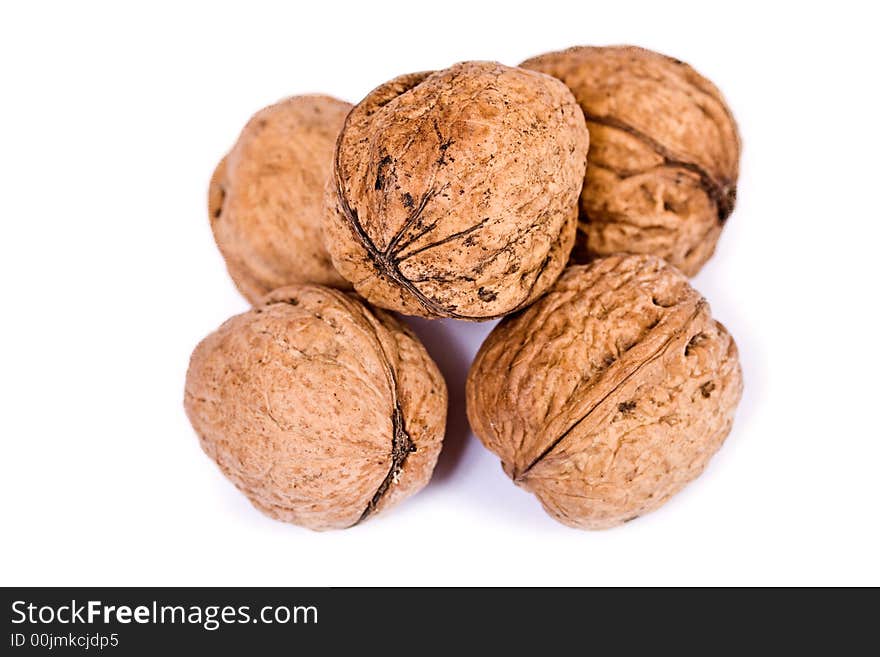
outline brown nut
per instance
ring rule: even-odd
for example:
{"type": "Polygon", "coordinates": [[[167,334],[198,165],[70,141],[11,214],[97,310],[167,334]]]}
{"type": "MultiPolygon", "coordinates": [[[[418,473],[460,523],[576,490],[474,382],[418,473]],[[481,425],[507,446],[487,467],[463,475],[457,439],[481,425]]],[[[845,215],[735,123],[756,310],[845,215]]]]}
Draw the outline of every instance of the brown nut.
{"type": "Polygon", "coordinates": [[[712,255],[723,226],[734,207],[740,148],[736,123],[718,88],[683,62],[638,47],[620,46],[616,47],[579,47],[543,55],[523,62],[523,67],[556,76],[571,88],[585,115],[591,139],[586,180],[581,197],[581,217],[573,259],[580,262],[617,252],[659,255],[692,277],[712,255]]]}
{"type": "Polygon", "coordinates": [[[414,334],[385,312],[371,310],[357,300],[337,290],[316,286],[293,286],[270,292],[263,304],[226,322],[197,346],[192,356],[186,380],[185,409],[204,450],[256,507],[271,517],[317,530],[349,527],[421,490],[431,477],[443,440],[447,400],[446,386],[438,369],[414,334]]]}
{"type": "Polygon", "coordinates": [[[325,238],[335,266],[373,304],[416,316],[482,320],[502,315],[529,304],[549,287],[563,269],[574,240],[578,196],[582,185],[588,139],[583,117],[567,87],[551,77],[490,62],[464,62],[442,71],[401,76],[377,88],[352,110],[338,139],[333,179],[328,182],[325,238]]]}
{"type": "Polygon", "coordinates": [[[467,410],[472,428],[485,446],[501,458],[503,469],[516,483],[537,496],[548,513],[569,526],[591,529],[608,528],[657,508],[701,472],[729,432],[743,386],[736,345],[723,326],[711,318],[708,304],[679,271],[652,256],[615,256],[567,269],[550,292],[523,312],[503,319],[483,344],[466,380],[467,410]]]}
{"type": "Polygon", "coordinates": [[[351,105],[327,96],[312,95],[292,97],[261,110],[250,119],[232,150],[217,166],[210,182],[208,204],[213,233],[233,281],[244,296],[254,305],[270,290],[295,283],[314,283],[349,289],[350,284],[335,271],[321,239],[324,183],[331,170],[336,138],[351,105]]]}

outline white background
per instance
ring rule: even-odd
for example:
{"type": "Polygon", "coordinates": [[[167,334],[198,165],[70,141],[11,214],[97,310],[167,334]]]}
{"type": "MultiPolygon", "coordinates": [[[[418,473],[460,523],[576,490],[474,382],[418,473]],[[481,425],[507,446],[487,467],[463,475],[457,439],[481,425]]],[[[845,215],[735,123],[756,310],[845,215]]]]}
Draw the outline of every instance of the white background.
{"type": "Polygon", "coordinates": [[[880,584],[877,273],[880,210],[876,22],[862,3],[652,3],[440,2],[335,3],[145,4],[24,3],[0,10],[0,281],[0,401],[2,531],[0,581],[3,585],[720,584],[880,584]],[[739,200],[715,256],[694,281],[741,346],[746,385],[732,434],[703,476],[661,509],[619,529],[596,533],[568,529],[546,516],[535,499],[513,485],[467,429],[461,391],[469,360],[492,324],[414,323],[447,377],[451,399],[447,444],[431,485],[393,511],[351,530],[320,534],[267,519],[252,508],[203,454],[181,408],[189,352],[202,337],[247,305],[232,286],[211,238],[205,205],[209,174],[253,111],[291,93],[326,92],[355,102],[374,86],[400,73],[444,67],[463,59],[495,59],[512,65],[535,54],[576,44],[638,43],[687,60],[722,87],[739,122],[744,141],[739,200]]]}

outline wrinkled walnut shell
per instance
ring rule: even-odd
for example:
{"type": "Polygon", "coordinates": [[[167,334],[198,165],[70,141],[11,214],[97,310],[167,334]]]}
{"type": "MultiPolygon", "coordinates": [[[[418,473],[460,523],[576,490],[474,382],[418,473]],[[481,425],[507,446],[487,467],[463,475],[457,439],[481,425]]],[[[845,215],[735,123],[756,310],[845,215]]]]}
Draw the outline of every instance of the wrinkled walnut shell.
{"type": "Polygon", "coordinates": [[[210,182],[208,204],[213,233],[233,281],[244,296],[254,305],[270,290],[295,283],[315,283],[346,289],[351,285],[335,271],[321,239],[324,183],[331,170],[335,141],[351,105],[331,97],[314,95],[292,97],[261,110],[250,119],[232,150],[217,166],[210,182]]]}
{"type": "Polygon", "coordinates": [[[192,356],[186,382],[185,409],[205,451],[257,508],[274,518],[318,530],[349,527],[418,491],[430,480],[443,440],[447,400],[445,384],[434,362],[413,334],[384,311],[371,311],[364,304],[339,291],[317,286],[294,286],[273,291],[260,306],[229,320],[197,346],[192,356]]]}
{"type": "Polygon", "coordinates": [[[412,315],[482,320],[503,315],[528,304],[546,290],[563,270],[574,240],[578,196],[582,185],[588,140],[582,114],[567,87],[549,76],[487,62],[464,62],[442,71],[401,76],[377,88],[352,110],[339,137],[333,178],[328,182],[325,239],[335,266],[364,298],[377,305],[412,315]]]}
{"type": "Polygon", "coordinates": [[[616,256],[569,268],[547,294],[523,312],[503,319],[483,344],[467,378],[467,412],[473,429],[485,446],[501,458],[503,469],[516,483],[537,496],[549,514],[569,526],[592,529],[611,527],[657,508],[701,472],[729,432],[743,386],[736,345],[723,326],[711,318],[708,304],[678,270],[651,256],[616,256]]]}
{"type": "Polygon", "coordinates": [[[734,207],[740,148],[736,123],[720,92],[715,86],[683,62],[641,48],[620,46],[616,47],[578,47],[533,58],[520,65],[558,77],[571,88],[586,117],[591,142],[585,183],[581,198],[581,216],[573,260],[581,261],[618,252],[653,254],[662,257],[690,276],[695,274],[712,255],[723,226],[734,207]]]}

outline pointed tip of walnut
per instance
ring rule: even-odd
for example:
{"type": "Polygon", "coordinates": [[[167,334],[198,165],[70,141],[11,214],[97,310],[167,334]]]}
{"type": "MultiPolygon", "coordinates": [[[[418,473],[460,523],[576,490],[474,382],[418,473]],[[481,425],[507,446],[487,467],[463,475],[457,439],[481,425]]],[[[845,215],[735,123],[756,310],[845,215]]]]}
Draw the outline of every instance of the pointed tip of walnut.
{"type": "Polygon", "coordinates": [[[567,525],[587,529],[610,528],[656,509],[700,473],[728,435],[743,387],[736,345],[726,329],[711,317],[709,306],[681,272],[653,255],[605,257],[588,265],[569,267],[547,294],[523,312],[503,319],[484,342],[471,368],[466,385],[467,412],[473,430],[486,447],[500,457],[506,473],[520,486],[535,494],[549,514],[567,525]]]}

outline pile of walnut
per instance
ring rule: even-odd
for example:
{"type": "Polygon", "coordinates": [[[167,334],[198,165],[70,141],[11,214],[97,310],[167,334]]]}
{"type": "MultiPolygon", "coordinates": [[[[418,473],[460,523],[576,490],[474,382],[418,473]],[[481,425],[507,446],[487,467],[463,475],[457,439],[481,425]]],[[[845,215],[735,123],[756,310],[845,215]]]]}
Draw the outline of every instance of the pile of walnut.
{"type": "Polygon", "coordinates": [[[734,204],[740,145],[735,122],[719,91],[685,63],[637,47],[582,47],[536,57],[515,68],[489,62],[463,62],[441,71],[406,74],[381,85],[354,106],[326,96],[294,96],[254,115],[210,179],[210,223],[231,277],[254,309],[230,319],[197,346],[186,379],[185,408],[204,450],[257,508],[278,519],[317,529],[350,527],[417,492],[429,481],[443,443],[448,394],[441,374],[418,338],[390,313],[476,321],[504,317],[483,343],[466,384],[467,414],[474,431],[514,482],[536,495],[550,515],[570,526],[592,529],[611,527],[653,510],[700,473],[728,435],[743,386],[735,342],[687,280],[709,259],[734,204]]]}

